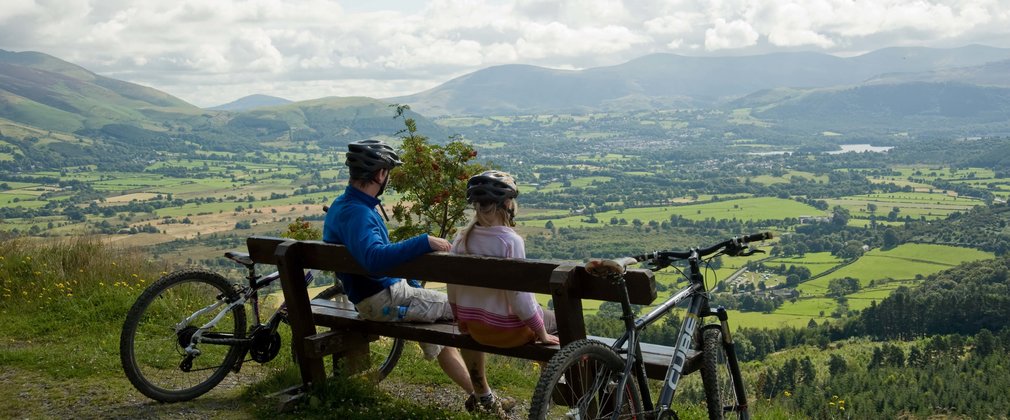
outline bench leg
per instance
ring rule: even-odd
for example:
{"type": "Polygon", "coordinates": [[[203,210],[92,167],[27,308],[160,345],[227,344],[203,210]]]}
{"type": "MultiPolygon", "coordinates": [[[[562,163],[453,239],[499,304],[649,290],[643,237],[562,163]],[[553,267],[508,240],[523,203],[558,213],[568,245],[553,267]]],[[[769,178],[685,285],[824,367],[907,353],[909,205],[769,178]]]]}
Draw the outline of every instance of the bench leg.
{"type": "Polygon", "coordinates": [[[371,340],[369,336],[364,334],[356,334],[351,333],[343,335],[342,349],[338,352],[334,354],[334,375],[351,376],[362,372],[366,372],[370,367],[370,355],[369,344],[371,340]],[[343,365],[340,364],[339,359],[342,359],[343,365]]]}

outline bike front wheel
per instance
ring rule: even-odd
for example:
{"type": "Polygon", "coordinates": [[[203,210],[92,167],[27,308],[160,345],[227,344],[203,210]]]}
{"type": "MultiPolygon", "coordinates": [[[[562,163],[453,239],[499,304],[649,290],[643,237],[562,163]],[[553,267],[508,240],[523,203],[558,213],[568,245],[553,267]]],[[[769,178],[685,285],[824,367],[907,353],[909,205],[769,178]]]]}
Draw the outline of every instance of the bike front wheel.
{"type": "Polygon", "coordinates": [[[193,269],[174,272],[158,280],[144,291],[128,312],[121,334],[120,345],[121,364],[127,377],[136,389],[152,399],[163,402],[177,402],[190,400],[207,392],[220,382],[243,354],[244,347],[237,344],[245,337],[246,323],[244,308],[239,304],[227,310],[227,304],[240,298],[233,285],[220,275],[206,270],[193,269]],[[187,352],[196,333],[203,337],[187,352]],[[222,317],[212,326],[202,328],[218,315],[222,317]]]}
{"type": "Polygon", "coordinates": [[[623,389],[617,389],[625,367],[625,360],[607,346],[599,342],[591,340],[578,340],[567,345],[553,356],[542,373],[536,387],[531,405],[529,418],[534,420],[564,418],[593,419],[610,419],[615,412],[619,413],[619,418],[626,419],[640,418],[642,409],[641,396],[638,385],[634,377],[629,377],[623,389]],[[617,395],[622,395],[622,403],[620,407],[615,407],[617,395]]]}
{"type": "MultiPolygon", "coordinates": [[[[365,373],[372,379],[377,382],[382,380],[388,376],[394,369],[403,351],[405,340],[398,338],[384,337],[380,336],[378,340],[369,345],[370,351],[370,366],[374,367],[365,373]]],[[[320,292],[314,299],[332,300],[339,302],[346,302],[348,308],[354,308],[348,300],[338,279],[336,284],[320,292]]]]}
{"type": "Polygon", "coordinates": [[[701,373],[708,413],[710,420],[733,419],[745,420],[749,418],[744,396],[738,395],[737,390],[742,388],[740,378],[739,368],[734,358],[729,357],[727,350],[728,344],[723,342],[722,331],[717,324],[703,329],[702,334],[702,358],[701,373]]]}

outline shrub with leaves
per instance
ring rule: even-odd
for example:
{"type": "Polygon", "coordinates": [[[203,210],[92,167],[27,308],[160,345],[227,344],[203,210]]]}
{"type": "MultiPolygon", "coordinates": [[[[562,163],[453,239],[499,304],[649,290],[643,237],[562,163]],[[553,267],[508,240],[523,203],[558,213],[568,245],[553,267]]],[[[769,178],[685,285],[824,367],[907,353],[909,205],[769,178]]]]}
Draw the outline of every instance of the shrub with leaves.
{"type": "Polygon", "coordinates": [[[281,233],[281,237],[299,240],[320,240],[322,236],[321,230],[317,227],[314,226],[302,217],[298,217],[291,223],[287,227],[287,231],[281,233]]]}
{"type": "Polygon", "coordinates": [[[406,129],[400,131],[402,141],[400,157],[404,164],[392,172],[389,185],[401,195],[401,199],[393,207],[393,217],[399,225],[391,233],[392,240],[401,240],[426,232],[446,239],[456,231],[456,226],[462,221],[467,204],[465,196],[467,179],[473,175],[486,170],[488,166],[473,161],[477,155],[476,149],[454,136],[445,146],[430,143],[427,137],[418,133],[414,119],[405,116],[403,112],[410,108],[406,105],[393,105],[397,108],[395,118],[403,118],[406,129]]]}

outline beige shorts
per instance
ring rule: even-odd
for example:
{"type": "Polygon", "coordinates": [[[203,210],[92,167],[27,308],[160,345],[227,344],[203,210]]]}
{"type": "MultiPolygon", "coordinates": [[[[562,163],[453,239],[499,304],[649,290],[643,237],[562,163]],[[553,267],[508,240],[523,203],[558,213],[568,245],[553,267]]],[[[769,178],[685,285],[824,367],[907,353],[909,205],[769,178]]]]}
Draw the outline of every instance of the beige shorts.
{"type": "MultiPolygon", "coordinates": [[[[355,305],[361,318],[381,322],[424,322],[451,321],[453,318],[446,294],[438,291],[411,287],[404,281],[400,281],[381,291],[363,300],[355,305]],[[400,318],[398,309],[401,305],[407,308],[404,316],[400,318]]],[[[426,359],[431,360],[437,357],[443,346],[429,343],[419,343],[426,359]]]]}

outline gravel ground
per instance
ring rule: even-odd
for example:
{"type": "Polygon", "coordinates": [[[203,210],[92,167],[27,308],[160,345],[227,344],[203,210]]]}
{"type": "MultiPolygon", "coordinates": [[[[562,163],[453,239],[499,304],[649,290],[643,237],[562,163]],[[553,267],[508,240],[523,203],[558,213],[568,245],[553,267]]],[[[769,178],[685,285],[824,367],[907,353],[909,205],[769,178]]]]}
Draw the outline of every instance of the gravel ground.
{"type": "MultiPolygon", "coordinates": [[[[454,385],[440,385],[422,386],[411,384],[404,384],[388,379],[380,382],[380,388],[397,398],[412,401],[424,405],[436,405],[448,410],[463,412],[466,397],[460,389],[454,385]]],[[[520,396],[509,396],[517,399],[517,405],[510,413],[509,420],[517,420],[527,418],[530,402],[528,396],[524,399],[520,396]]]]}
{"type": "MultiPolygon", "coordinates": [[[[104,380],[85,378],[58,381],[0,365],[0,419],[46,419],[55,418],[100,419],[252,419],[248,401],[240,396],[245,387],[257,381],[262,374],[255,369],[243,369],[243,373],[228,375],[225,380],[209,393],[189,402],[166,404],[155,402],[135,391],[126,379],[104,380]]],[[[407,384],[388,379],[380,383],[380,387],[394,397],[415,402],[422,405],[434,405],[451,411],[464,412],[465,395],[456,386],[407,384]]],[[[510,419],[525,419],[528,412],[529,404],[528,396],[511,396],[518,399],[518,405],[511,413],[510,419]]]]}

